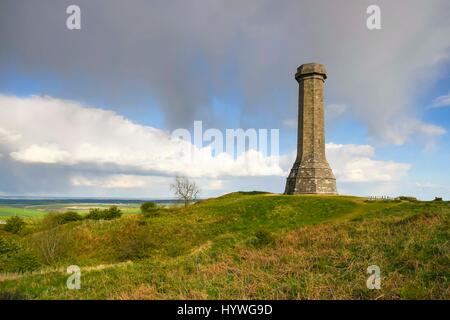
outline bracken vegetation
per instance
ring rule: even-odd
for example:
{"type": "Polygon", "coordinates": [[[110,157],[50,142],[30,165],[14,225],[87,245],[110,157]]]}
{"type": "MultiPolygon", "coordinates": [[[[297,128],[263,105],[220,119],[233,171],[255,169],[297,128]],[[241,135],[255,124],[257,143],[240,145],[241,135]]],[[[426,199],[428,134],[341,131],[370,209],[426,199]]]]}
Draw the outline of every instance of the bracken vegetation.
{"type": "Polygon", "coordinates": [[[202,201],[187,207],[149,208],[159,213],[150,215],[127,214],[113,220],[78,219],[72,214],[65,218],[57,218],[58,223],[50,223],[46,218],[34,223],[27,221],[26,231],[18,235],[0,230],[0,265],[10,266],[0,270],[0,298],[56,299],[450,299],[450,251],[450,203],[445,201],[365,201],[361,198],[340,196],[286,196],[255,192],[247,193],[240,192],[202,201]],[[381,270],[381,290],[370,290],[366,288],[367,268],[371,265],[378,265],[381,270]],[[66,268],[70,265],[79,265],[82,273],[80,290],[68,290],[66,268]],[[12,262],[18,254],[29,257],[24,267],[16,267],[12,262]]]}

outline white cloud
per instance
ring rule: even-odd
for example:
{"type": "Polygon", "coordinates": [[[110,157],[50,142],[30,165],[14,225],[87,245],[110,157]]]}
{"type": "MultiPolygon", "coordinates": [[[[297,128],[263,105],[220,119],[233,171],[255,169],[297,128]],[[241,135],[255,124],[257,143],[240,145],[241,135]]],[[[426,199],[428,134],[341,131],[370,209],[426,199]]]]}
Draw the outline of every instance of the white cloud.
{"type": "Polygon", "coordinates": [[[433,144],[433,138],[446,134],[448,132],[443,128],[436,125],[422,122],[417,120],[411,119],[405,119],[403,123],[398,123],[389,127],[385,128],[383,134],[384,138],[388,140],[397,145],[401,145],[408,141],[412,136],[417,135],[426,141],[427,144],[433,144]]]}
{"type": "Polygon", "coordinates": [[[10,155],[13,159],[24,162],[53,164],[57,163],[61,163],[74,164],[71,153],[65,150],[61,150],[58,146],[46,143],[42,145],[38,145],[34,144],[20,151],[16,152],[11,152],[10,155]]]}
{"type": "Polygon", "coordinates": [[[445,107],[450,106],[450,93],[446,94],[448,95],[443,95],[438,97],[433,100],[432,107],[445,107]]]}
{"type": "Polygon", "coordinates": [[[81,186],[90,187],[97,186],[98,184],[98,182],[96,180],[87,178],[83,176],[75,176],[77,177],[73,177],[70,179],[71,185],[78,187],[81,186]]]}
{"type": "Polygon", "coordinates": [[[82,186],[87,187],[115,188],[137,188],[145,186],[146,182],[142,178],[138,176],[128,175],[111,175],[111,176],[100,178],[89,178],[82,176],[75,176],[70,179],[72,185],[78,187],[82,186]]]}
{"type": "Polygon", "coordinates": [[[441,127],[436,125],[423,123],[419,123],[415,128],[416,128],[416,130],[423,134],[427,136],[438,136],[446,134],[448,132],[443,128],[441,127]]]}
{"type": "Polygon", "coordinates": [[[214,181],[210,181],[207,187],[210,190],[220,190],[224,188],[224,184],[222,180],[212,180],[214,181]]]}
{"type": "Polygon", "coordinates": [[[172,139],[165,131],[134,123],[112,111],[85,107],[75,102],[46,97],[35,96],[27,98],[12,97],[0,95],[0,126],[6,128],[4,132],[20,132],[21,139],[9,144],[10,157],[14,160],[26,163],[55,164],[69,166],[94,166],[98,169],[113,166],[126,173],[137,171],[147,174],[155,173],[165,175],[183,174],[194,177],[245,176],[284,175],[283,171],[278,165],[275,157],[264,157],[260,152],[249,150],[235,158],[223,152],[213,158],[210,147],[197,148],[189,142],[172,139]]]}
{"type": "Polygon", "coordinates": [[[15,132],[12,132],[1,127],[0,128],[0,144],[10,143],[19,140],[21,137],[21,135],[15,132]]]}
{"type": "Polygon", "coordinates": [[[435,184],[428,182],[416,182],[415,185],[420,188],[436,188],[437,186],[435,184]]]}
{"type": "Polygon", "coordinates": [[[298,123],[298,119],[296,118],[288,118],[290,119],[286,119],[283,121],[283,125],[288,128],[292,129],[293,128],[297,128],[298,123]]]}
{"type": "MultiPolygon", "coordinates": [[[[0,126],[4,128],[3,132],[14,132],[19,139],[9,139],[8,150],[11,159],[22,163],[67,166],[79,172],[70,176],[70,185],[79,188],[130,189],[151,190],[157,175],[169,176],[179,174],[202,178],[201,183],[210,192],[226,189],[223,179],[216,179],[221,176],[228,177],[227,187],[240,187],[234,177],[247,176],[272,176],[285,177],[295,158],[295,152],[275,158],[266,157],[252,149],[234,159],[224,152],[212,158],[209,146],[200,149],[187,142],[179,140],[172,140],[168,134],[160,130],[134,123],[111,111],[83,107],[77,103],[46,97],[19,98],[0,96],[0,126]],[[195,155],[192,161],[191,152],[195,155]]],[[[386,161],[374,160],[375,152],[373,147],[368,145],[336,144],[330,143],[326,145],[328,159],[339,182],[378,182],[397,181],[406,175],[409,168],[408,164],[386,161]]],[[[164,184],[168,184],[165,177],[164,184]]]]}
{"type": "MultiPolygon", "coordinates": [[[[410,168],[410,164],[391,161],[374,160],[375,150],[372,146],[368,145],[342,144],[326,143],[326,151],[327,159],[336,177],[338,182],[362,183],[363,182],[383,182],[398,181],[406,176],[410,168]]],[[[296,153],[292,152],[291,154],[280,157],[280,165],[286,170],[290,169],[295,159],[296,153]]]]}
{"type": "Polygon", "coordinates": [[[375,153],[374,147],[367,145],[356,145],[350,144],[346,145],[340,144],[328,143],[326,146],[327,157],[338,181],[347,182],[380,182],[395,181],[405,177],[410,168],[410,164],[391,161],[373,160],[375,153]]]}
{"type": "Polygon", "coordinates": [[[344,104],[327,104],[325,108],[325,115],[331,119],[331,118],[335,118],[340,116],[341,115],[347,110],[347,106],[344,104]]]}

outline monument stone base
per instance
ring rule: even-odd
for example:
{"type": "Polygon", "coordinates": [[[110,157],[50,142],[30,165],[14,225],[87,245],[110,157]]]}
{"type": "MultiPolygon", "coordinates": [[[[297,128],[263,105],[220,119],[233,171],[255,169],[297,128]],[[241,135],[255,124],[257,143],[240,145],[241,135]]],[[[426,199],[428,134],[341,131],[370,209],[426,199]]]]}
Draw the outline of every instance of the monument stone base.
{"type": "Polygon", "coordinates": [[[336,181],[332,171],[327,163],[319,162],[313,162],[301,164],[295,162],[291,170],[286,182],[285,194],[337,194],[336,181]]]}

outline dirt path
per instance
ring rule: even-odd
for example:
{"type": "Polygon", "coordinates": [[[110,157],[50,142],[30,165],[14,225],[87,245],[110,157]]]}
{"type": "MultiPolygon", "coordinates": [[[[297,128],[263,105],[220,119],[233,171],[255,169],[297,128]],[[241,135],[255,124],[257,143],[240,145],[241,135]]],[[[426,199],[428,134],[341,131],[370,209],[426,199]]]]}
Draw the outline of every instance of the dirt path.
{"type": "MultiPolygon", "coordinates": [[[[44,269],[39,271],[24,273],[10,273],[0,274],[0,282],[10,280],[14,280],[29,276],[42,275],[53,273],[59,273],[66,274],[68,269],[62,268],[54,268],[52,269],[44,269]]],[[[117,267],[121,267],[134,264],[132,261],[123,262],[111,264],[103,264],[92,266],[83,266],[79,268],[83,272],[87,272],[107,269],[117,267]]]]}
{"type": "Polygon", "coordinates": [[[362,200],[358,200],[354,202],[356,202],[357,206],[354,210],[350,211],[350,212],[340,216],[333,220],[333,222],[345,222],[360,216],[369,214],[370,212],[396,206],[397,206],[402,202],[385,202],[377,201],[369,202],[365,202],[362,200]]]}

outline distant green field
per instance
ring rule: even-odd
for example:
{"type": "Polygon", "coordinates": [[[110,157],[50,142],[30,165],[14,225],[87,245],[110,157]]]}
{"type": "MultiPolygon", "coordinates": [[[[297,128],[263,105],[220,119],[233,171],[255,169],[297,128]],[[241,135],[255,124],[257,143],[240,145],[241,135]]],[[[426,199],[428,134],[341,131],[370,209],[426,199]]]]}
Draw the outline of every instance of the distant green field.
{"type": "MultiPolygon", "coordinates": [[[[88,213],[90,208],[107,208],[112,205],[92,204],[88,205],[72,204],[52,204],[50,205],[38,205],[25,207],[3,206],[0,207],[0,217],[4,217],[17,216],[31,218],[41,217],[50,212],[56,212],[75,211],[83,215],[88,213]]],[[[127,206],[118,206],[124,214],[135,214],[140,212],[139,206],[135,205],[129,205],[127,206]]]]}
{"type": "Polygon", "coordinates": [[[23,217],[37,217],[45,215],[47,213],[44,211],[39,210],[17,207],[0,207],[0,217],[18,216],[23,217]]]}

